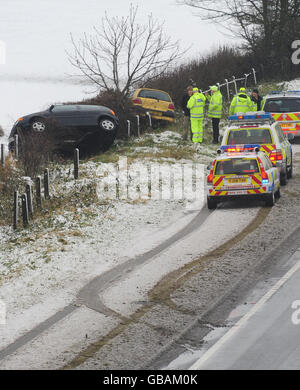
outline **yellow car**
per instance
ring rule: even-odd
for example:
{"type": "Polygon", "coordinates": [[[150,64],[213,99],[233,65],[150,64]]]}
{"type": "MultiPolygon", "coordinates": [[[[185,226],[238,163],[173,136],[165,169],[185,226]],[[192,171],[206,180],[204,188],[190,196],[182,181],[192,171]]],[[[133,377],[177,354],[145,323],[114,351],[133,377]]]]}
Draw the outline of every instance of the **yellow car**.
{"type": "Polygon", "coordinates": [[[226,130],[225,130],[221,145],[256,144],[260,144],[260,150],[265,152],[280,173],[280,181],[281,185],[285,185],[288,179],[292,177],[293,170],[292,151],[292,147],[289,141],[295,137],[291,134],[284,134],[279,123],[275,122],[271,114],[272,113],[258,112],[251,112],[249,113],[240,113],[228,117],[229,124],[226,130]]]}
{"type": "Polygon", "coordinates": [[[131,101],[136,110],[137,113],[142,116],[146,116],[148,112],[153,119],[174,123],[175,114],[174,112],[175,108],[174,104],[170,96],[167,92],[159,90],[146,88],[140,88],[135,91],[131,99],[131,101]]]}
{"type": "Polygon", "coordinates": [[[256,198],[265,201],[266,206],[271,207],[275,204],[275,198],[280,198],[280,186],[279,173],[276,167],[274,167],[267,155],[263,152],[259,151],[261,145],[234,145],[230,146],[223,146],[219,149],[217,158],[213,160],[207,180],[207,205],[209,209],[215,209],[218,203],[228,200],[234,200],[244,198],[256,198]]]}

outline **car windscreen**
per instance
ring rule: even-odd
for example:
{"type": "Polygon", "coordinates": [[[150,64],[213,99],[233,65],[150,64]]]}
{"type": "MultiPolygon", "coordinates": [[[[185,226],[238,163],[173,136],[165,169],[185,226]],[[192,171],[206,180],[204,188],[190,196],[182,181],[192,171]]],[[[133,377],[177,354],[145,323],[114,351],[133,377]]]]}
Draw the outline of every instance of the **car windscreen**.
{"type": "Polygon", "coordinates": [[[246,144],[272,144],[272,137],[269,129],[265,128],[244,128],[246,129],[241,129],[233,130],[229,131],[228,137],[227,140],[227,145],[246,144]]]}
{"type": "Polygon", "coordinates": [[[138,97],[160,100],[170,102],[171,100],[168,94],[161,91],[143,90],[141,90],[138,95],[138,97]]]}
{"type": "Polygon", "coordinates": [[[300,97],[298,98],[281,98],[267,99],[264,107],[264,111],[267,112],[279,113],[294,112],[300,112],[300,97]]]}
{"type": "Polygon", "coordinates": [[[247,174],[252,174],[257,173],[259,172],[259,168],[256,159],[244,158],[233,158],[231,159],[221,160],[217,162],[215,170],[215,175],[232,174],[240,175],[247,174]]]}

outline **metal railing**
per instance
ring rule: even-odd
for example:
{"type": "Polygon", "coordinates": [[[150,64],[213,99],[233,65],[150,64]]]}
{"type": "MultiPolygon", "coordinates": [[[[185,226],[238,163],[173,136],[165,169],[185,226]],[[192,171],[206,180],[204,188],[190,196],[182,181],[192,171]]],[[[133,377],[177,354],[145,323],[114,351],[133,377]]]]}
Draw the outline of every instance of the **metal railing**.
{"type": "MultiPolygon", "coordinates": [[[[246,74],[246,72],[243,77],[237,78],[234,76],[232,76],[232,80],[225,79],[225,83],[220,84],[219,82],[215,83],[216,86],[220,89],[225,86],[226,86],[228,101],[230,98],[230,89],[229,87],[232,83],[234,86],[235,92],[237,95],[238,91],[237,83],[242,81],[244,82],[244,86],[245,88],[247,87],[247,83],[249,76],[253,75],[254,86],[255,85],[257,85],[256,70],[253,68],[252,68],[250,73],[246,74]]],[[[204,91],[200,90],[203,93],[209,92],[211,90],[209,89],[204,91]]]]}

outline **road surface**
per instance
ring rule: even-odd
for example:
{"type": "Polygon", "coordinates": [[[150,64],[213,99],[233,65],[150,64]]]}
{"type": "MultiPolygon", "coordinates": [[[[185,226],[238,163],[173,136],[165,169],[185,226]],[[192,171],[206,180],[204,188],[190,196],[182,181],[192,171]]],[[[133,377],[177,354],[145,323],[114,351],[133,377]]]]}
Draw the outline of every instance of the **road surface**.
{"type": "MultiPolygon", "coordinates": [[[[282,370],[286,369],[299,370],[300,366],[300,318],[296,311],[300,306],[300,248],[288,262],[295,263],[284,276],[277,281],[246,314],[241,317],[214,345],[209,348],[199,360],[192,365],[191,369],[222,370],[282,370]]],[[[236,308],[236,316],[240,309],[236,308]]]]}

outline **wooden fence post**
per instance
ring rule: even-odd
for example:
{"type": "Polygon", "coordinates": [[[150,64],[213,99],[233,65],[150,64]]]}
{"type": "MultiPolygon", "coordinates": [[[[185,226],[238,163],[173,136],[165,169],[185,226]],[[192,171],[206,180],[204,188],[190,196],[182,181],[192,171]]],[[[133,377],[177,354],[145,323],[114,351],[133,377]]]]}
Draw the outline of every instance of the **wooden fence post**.
{"type": "Polygon", "coordinates": [[[49,170],[47,167],[44,172],[44,198],[46,199],[50,199],[49,190],[49,170]]]}
{"type": "Polygon", "coordinates": [[[31,184],[26,184],[26,191],[28,207],[28,211],[31,218],[33,215],[33,208],[32,193],[32,189],[31,184]]]}
{"type": "Polygon", "coordinates": [[[1,144],[1,164],[3,168],[5,164],[4,146],[4,144],[1,144]]]}
{"type": "Polygon", "coordinates": [[[21,196],[22,204],[22,210],[23,226],[26,227],[28,226],[29,222],[28,211],[28,207],[27,196],[28,195],[24,194],[21,196]]]}
{"type": "Polygon", "coordinates": [[[15,190],[14,193],[14,204],[13,221],[13,229],[17,229],[18,223],[18,216],[19,206],[18,202],[19,198],[19,195],[17,190],[15,190]]]}
{"type": "Polygon", "coordinates": [[[36,199],[37,207],[41,208],[42,207],[42,203],[41,188],[41,178],[39,175],[36,179],[36,199]]]}
{"type": "Polygon", "coordinates": [[[78,179],[79,175],[79,150],[77,147],[74,151],[74,178],[75,180],[78,179]]]}
{"type": "Polygon", "coordinates": [[[152,196],[152,188],[151,171],[151,166],[149,163],[147,166],[148,185],[148,198],[150,199],[152,196]]]}
{"type": "Polygon", "coordinates": [[[140,116],[138,115],[136,115],[137,121],[137,127],[138,133],[138,137],[140,137],[140,116]]]}

